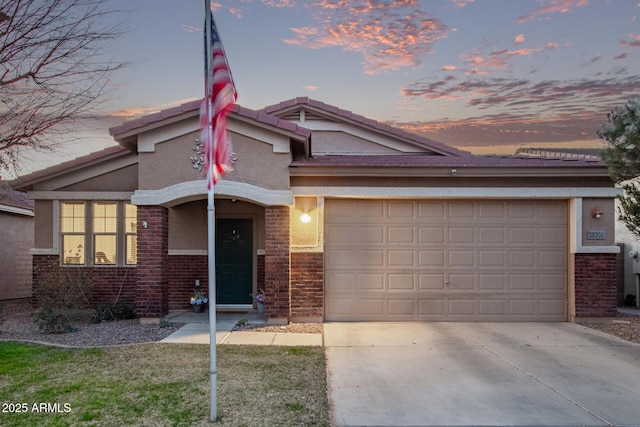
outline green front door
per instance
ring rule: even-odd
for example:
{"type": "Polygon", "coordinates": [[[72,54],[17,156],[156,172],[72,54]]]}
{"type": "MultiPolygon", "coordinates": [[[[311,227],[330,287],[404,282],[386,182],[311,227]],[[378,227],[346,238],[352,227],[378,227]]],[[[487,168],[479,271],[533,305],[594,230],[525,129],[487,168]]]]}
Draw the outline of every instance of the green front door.
{"type": "Polygon", "coordinates": [[[216,230],[216,295],[218,304],[252,304],[252,290],[253,252],[252,219],[218,219],[216,230]]]}

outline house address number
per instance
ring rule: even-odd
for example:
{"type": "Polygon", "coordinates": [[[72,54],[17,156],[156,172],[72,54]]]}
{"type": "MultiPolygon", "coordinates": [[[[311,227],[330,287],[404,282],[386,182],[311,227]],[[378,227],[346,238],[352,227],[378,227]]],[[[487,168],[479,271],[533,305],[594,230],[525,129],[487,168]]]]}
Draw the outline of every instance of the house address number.
{"type": "Polygon", "coordinates": [[[586,235],[587,240],[605,240],[606,238],[606,232],[603,230],[587,230],[586,235]]]}

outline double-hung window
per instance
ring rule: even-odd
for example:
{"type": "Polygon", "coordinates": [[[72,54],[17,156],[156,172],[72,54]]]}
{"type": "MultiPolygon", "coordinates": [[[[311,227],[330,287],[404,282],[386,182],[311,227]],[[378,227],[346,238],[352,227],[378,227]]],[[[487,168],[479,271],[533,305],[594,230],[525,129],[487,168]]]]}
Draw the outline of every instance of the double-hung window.
{"type": "Polygon", "coordinates": [[[62,265],[90,265],[101,266],[136,265],[137,261],[137,211],[136,206],[126,202],[110,201],[76,202],[61,202],[61,222],[60,226],[61,236],[62,265]]]}

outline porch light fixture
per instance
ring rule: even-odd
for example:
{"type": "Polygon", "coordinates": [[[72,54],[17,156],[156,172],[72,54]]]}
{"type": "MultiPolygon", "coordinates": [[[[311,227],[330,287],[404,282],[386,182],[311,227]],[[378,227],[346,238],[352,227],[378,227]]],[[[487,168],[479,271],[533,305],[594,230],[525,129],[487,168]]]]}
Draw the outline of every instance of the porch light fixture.
{"type": "Polygon", "coordinates": [[[301,215],[300,219],[302,223],[309,223],[311,220],[311,216],[307,213],[306,212],[301,215]]]}
{"type": "Polygon", "coordinates": [[[597,206],[596,206],[592,209],[591,214],[592,218],[598,219],[602,217],[603,215],[603,213],[601,209],[597,206]]]}

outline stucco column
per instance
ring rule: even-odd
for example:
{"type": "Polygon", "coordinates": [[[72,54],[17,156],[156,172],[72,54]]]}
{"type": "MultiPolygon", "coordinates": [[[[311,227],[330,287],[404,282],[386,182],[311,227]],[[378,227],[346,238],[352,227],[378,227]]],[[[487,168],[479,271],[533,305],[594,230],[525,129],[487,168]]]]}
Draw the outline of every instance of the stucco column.
{"type": "Polygon", "coordinates": [[[136,310],[137,315],[142,318],[160,318],[168,313],[168,209],[160,206],[138,206],[137,211],[137,245],[138,255],[137,259],[136,310]]]}
{"type": "Polygon", "coordinates": [[[272,206],[265,209],[265,314],[268,320],[279,323],[288,321],[290,314],[290,274],[291,268],[290,259],[290,208],[286,206],[272,206]]]}

